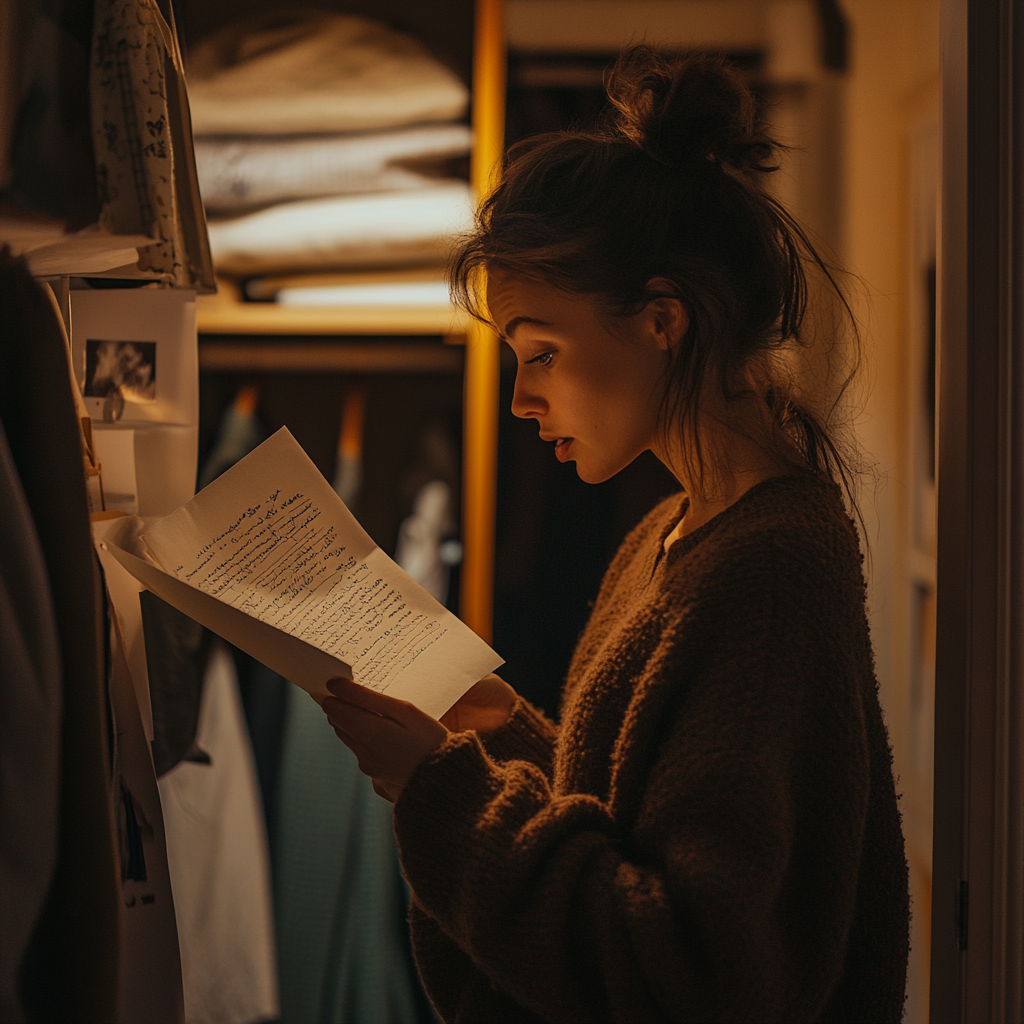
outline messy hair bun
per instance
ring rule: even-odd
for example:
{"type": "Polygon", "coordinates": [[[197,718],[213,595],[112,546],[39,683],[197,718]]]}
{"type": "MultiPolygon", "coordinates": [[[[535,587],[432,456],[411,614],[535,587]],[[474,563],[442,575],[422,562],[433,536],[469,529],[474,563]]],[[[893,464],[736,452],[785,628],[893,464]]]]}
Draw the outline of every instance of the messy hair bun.
{"type": "Polygon", "coordinates": [[[542,135],[519,143],[508,152],[503,179],[478,209],[476,230],[455,249],[448,276],[455,301],[477,318],[489,322],[476,282],[479,270],[495,269],[543,281],[572,292],[600,297],[612,315],[632,315],[658,296],[678,298],[690,313],[687,334],[673,355],[665,386],[662,423],[666,432],[687,437],[684,453],[693,486],[704,486],[700,405],[706,382],[714,383],[728,400],[752,392],[761,399],[772,455],[793,467],[843,485],[851,505],[856,510],[849,446],[841,444],[840,399],[852,379],[851,370],[826,402],[813,410],[781,354],[824,341],[831,367],[843,341],[852,340],[856,367],[856,328],[832,267],[821,258],[799,225],[766,188],[766,172],[776,169],[781,146],[757,117],[755,100],[740,75],[720,58],[703,55],[669,58],[640,45],[623,52],[605,79],[610,107],[598,128],[542,135]],[[841,319],[814,333],[804,327],[811,271],[833,298],[841,319]]]}
{"type": "Polygon", "coordinates": [[[739,74],[720,57],[702,54],[686,58],[661,56],[646,46],[637,46],[623,53],[607,76],[606,89],[613,112],[610,125],[656,161],[680,169],[698,169],[709,164],[729,167],[742,173],[776,171],[775,151],[780,147],[757,121],[755,100],[739,74]]]}

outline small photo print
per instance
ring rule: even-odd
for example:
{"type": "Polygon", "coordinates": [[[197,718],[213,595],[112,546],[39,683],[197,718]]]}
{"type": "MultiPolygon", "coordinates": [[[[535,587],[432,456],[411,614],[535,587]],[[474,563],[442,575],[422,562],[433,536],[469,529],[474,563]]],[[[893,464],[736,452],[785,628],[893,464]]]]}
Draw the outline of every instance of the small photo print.
{"type": "Polygon", "coordinates": [[[105,398],[118,393],[126,401],[138,403],[156,401],[156,341],[116,341],[87,339],[84,397],[105,398]]]}

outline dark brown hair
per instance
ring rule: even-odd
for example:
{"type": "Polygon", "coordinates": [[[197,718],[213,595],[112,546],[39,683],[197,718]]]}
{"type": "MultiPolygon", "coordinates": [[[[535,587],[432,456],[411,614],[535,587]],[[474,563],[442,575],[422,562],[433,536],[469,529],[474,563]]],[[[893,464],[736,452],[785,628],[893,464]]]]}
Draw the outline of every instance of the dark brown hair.
{"type": "MultiPolygon", "coordinates": [[[[798,224],[765,188],[766,176],[776,169],[781,146],[757,118],[754,98],[741,77],[720,58],[704,55],[670,58],[638,45],[624,52],[606,77],[610,113],[597,129],[542,135],[522,142],[509,151],[503,180],[479,207],[476,232],[461,241],[453,254],[448,276],[455,301],[477,318],[489,322],[474,284],[487,267],[543,281],[571,292],[600,296],[612,315],[631,315],[659,296],[678,297],[689,311],[690,326],[669,367],[662,421],[666,431],[678,424],[689,433],[692,479],[703,486],[705,469],[699,429],[700,398],[706,381],[719,382],[727,399],[757,393],[768,427],[768,447],[797,471],[809,472],[840,484],[856,512],[849,445],[841,441],[836,413],[853,371],[832,384],[832,398],[815,412],[780,355],[807,345],[808,274],[813,271],[856,344],[856,326],[833,269],[818,253],[798,224]],[[651,289],[656,279],[671,283],[670,289],[651,289]]],[[[833,322],[825,342],[830,351],[844,332],[843,322],[833,322]]]]}

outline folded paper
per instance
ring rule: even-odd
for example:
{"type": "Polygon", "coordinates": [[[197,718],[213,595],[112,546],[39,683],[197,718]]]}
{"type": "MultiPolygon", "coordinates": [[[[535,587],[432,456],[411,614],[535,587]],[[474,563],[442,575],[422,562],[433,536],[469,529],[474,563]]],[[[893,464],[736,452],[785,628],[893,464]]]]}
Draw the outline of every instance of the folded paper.
{"type": "Polygon", "coordinates": [[[322,701],[328,678],[343,675],[440,717],[471,685],[503,662],[494,651],[396,565],[365,532],[287,430],[283,428],[186,504],[149,529],[137,517],[127,517],[106,539],[112,553],[147,588],[322,701]]]}

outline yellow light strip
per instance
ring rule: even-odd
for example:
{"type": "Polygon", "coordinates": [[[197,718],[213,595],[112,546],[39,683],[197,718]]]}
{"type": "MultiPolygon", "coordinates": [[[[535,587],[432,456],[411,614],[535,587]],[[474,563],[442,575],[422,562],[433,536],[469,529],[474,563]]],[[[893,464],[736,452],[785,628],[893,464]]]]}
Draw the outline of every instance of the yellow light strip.
{"type": "MultiPolygon", "coordinates": [[[[499,342],[494,333],[476,322],[468,329],[465,376],[463,501],[463,540],[465,554],[461,577],[461,618],[484,639],[491,641],[493,621],[494,557],[497,467],[499,371],[499,342]]],[[[472,103],[474,140],[470,177],[479,200],[497,183],[503,154],[506,57],[502,0],[476,0],[472,103]]]]}

